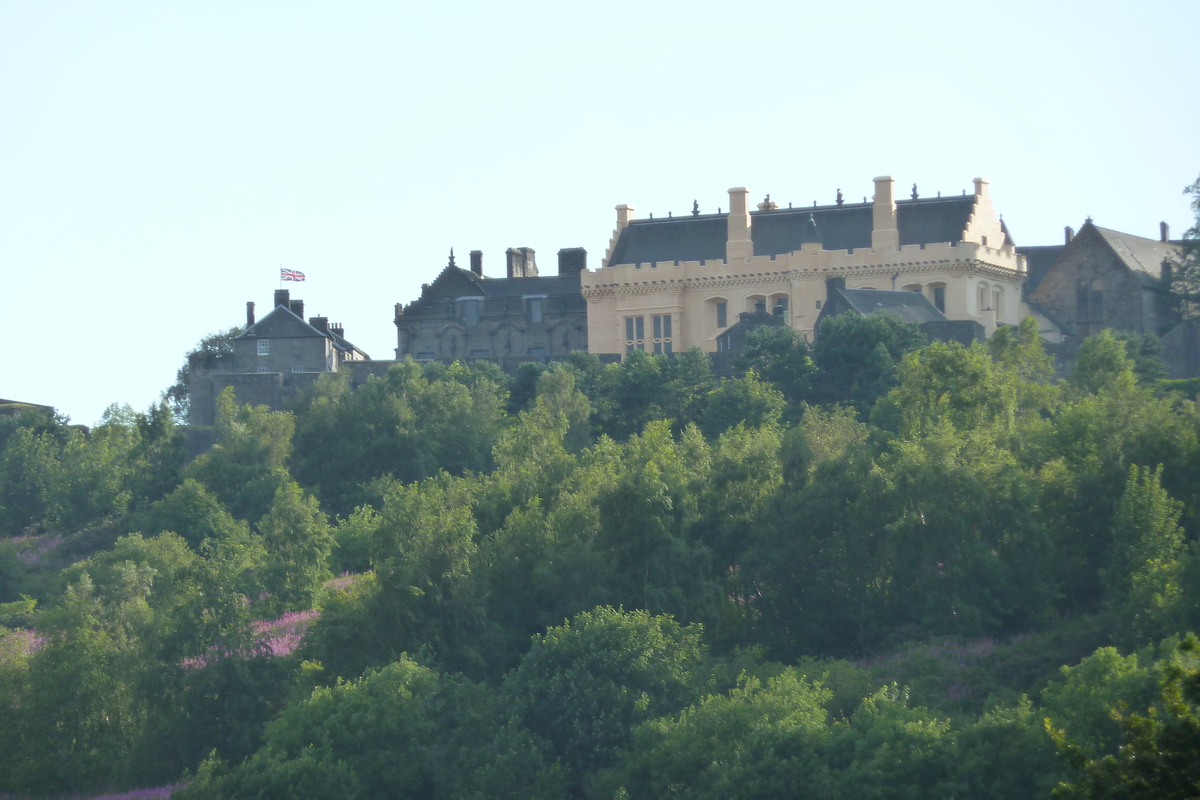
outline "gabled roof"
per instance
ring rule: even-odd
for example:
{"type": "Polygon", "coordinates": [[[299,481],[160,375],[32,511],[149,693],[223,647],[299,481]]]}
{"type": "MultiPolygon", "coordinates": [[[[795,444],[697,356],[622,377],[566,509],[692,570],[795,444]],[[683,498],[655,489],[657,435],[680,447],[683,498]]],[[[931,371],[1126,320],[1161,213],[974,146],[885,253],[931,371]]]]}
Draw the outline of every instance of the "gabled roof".
{"type": "Polygon", "coordinates": [[[336,348],[344,352],[357,351],[365,358],[369,358],[367,354],[333,331],[324,332],[310,324],[286,306],[279,305],[234,339],[328,338],[336,348]]]}
{"type": "Polygon", "coordinates": [[[742,312],[737,322],[727,328],[715,338],[720,339],[726,339],[748,333],[761,327],[778,327],[787,325],[784,321],[773,314],[764,311],[742,312]]]}
{"type": "Polygon", "coordinates": [[[865,316],[875,311],[884,311],[899,317],[902,321],[918,325],[927,322],[945,320],[944,314],[931,304],[927,298],[919,292],[860,289],[833,289],[839,292],[852,309],[865,316]]]}
{"type": "MultiPolygon", "coordinates": [[[[811,240],[810,215],[825,250],[848,250],[870,248],[873,223],[873,203],[859,203],[750,212],[754,256],[779,255],[801,250],[804,240],[811,240]]],[[[633,220],[620,233],[607,265],[670,261],[722,260],[726,255],[727,216],[720,214],[633,220]]],[[[960,241],[974,207],[974,195],[896,201],[896,214],[901,246],[960,241]]]]}
{"type": "Polygon", "coordinates": [[[447,265],[432,283],[423,288],[420,298],[408,307],[417,307],[441,299],[478,296],[483,298],[518,297],[529,295],[566,295],[581,296],[578,275],[561,275],[514,278],[490,278],[476,275],[470,271],[456,266],[447,265]]]}
{"type": "Polygon", "coordinates": [[[1181,247],[1175,243],[1140,237],[1096,226],[1089,220],[1084,227],[1092,227],[1123,263],[1134,272],[1144,285],[1157,286],[1162,276],[1162,265],[1164,261],[1179,258],[1181,247]]]}
{"type": "Polygon", "coordinates": [[[1068,245],[1059,245],[1016,247],[1016,253],[1026,256],[1027,270],[1027,277],[1023,287],[1023,292],[1027,296],[1034,291],[1068,245]]]}

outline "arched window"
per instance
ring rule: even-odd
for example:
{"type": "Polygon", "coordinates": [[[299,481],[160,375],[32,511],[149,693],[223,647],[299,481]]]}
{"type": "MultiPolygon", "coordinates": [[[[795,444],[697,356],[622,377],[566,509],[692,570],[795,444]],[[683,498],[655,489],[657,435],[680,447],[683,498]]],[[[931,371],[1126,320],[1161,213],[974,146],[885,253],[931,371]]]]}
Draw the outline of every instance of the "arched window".
{"type": "Polygon", "coordinates": [[[771,294],[768,302],[771,313],[777,318],[787,323],[789,319],[788,311],[789,307],[789,298],[787,294],[781,293],[771,294]]]}
{"type": "Polygon", "coordinates": [[[926,286],[927,292],[927,297],[935,307],[941,312],[945,313],[946,287],[944,283],[932,283],[926,286]]]}
{"type": "Polygon", "coordinates": [[[714,297],[706,300],[706,319],[709,325],[718,330],[724,329],[729,326],[728,303],[727,298],[723,297],[714,297]]]}

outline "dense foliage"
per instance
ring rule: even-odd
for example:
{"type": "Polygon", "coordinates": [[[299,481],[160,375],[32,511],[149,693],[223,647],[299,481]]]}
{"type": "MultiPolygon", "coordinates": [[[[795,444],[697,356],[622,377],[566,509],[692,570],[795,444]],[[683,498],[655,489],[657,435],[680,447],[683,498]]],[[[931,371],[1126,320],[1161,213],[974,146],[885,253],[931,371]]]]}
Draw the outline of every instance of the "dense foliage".
{"type": "Polygon", "coordinates": [[[565,797],[1050,797],[1145,797],[1194,796],[1196,776],[1172,765],[1198,763],[1195,631],[1200,625],[1200,415],[1195,401],[1159,379],[1155,342],[1103,334],[1088,339],[1068,380],[1058,383],[1032,323],[1000,331],[987,345],[926,344],[915,329],[876,315],[830,319],[813,348],[784,328],[756,332],[738,362],[743,377],[716,379],[698,350],[668,358],[639,352],[612,366],[586,354],[506,376],[490,365],[401,364],[355,391],[335,373],[282,413],[219,399],[215,444],[191,458],[167,404],[142,414],[115,407],[89,432],[35,410],[0,422],[0,792],[45,795],[184,783],[183,798],[565,797]]]}

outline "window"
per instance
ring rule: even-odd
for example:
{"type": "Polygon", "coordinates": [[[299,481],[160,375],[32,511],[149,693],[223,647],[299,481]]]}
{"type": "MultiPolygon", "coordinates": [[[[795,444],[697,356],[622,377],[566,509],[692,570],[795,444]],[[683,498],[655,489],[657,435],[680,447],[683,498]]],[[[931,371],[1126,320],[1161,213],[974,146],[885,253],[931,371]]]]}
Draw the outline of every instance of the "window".
{"type": "Polygon", "coordinates": [[[653,323],[654,345],[653,351],[656,353],[672,354],[672,319],[671,315],[656,315],[652,317],[653,323]]]}
{"type": "Polygon", "coordinates": [[[1001,305],[1002,299],[1002,293],[999,289],[993,291],[992,304],[995,322],[1000,322],[1002,311],[1001,305]]]}
{"type": "Polygon", "coordinates": [[[292,373],[300,373],[304,372],[303,367],[298,365],[294,365],[290,368],[292,373]]]}
{"type": "Polygon", "coordinates": [[[988,244],[988,240],[986,235],[982,236],[981,235],[982,245],[986,247],[988,244]]]}
{"type": "Polygon", "coordinates": [[[625,317],[626,349],[626,353],[632,353],[635,349],[640,350],[645,350],[645,340],[644,317],[625,317]]]}
{"type": "Polygon", "coordinates": [[[529,302],[529,311],[530,321],[533,323],[541,323],[543,320],[543,301],[540,299],[531,299],[529,302]]]}
{"type": "Polygon", "coordinates": [[[469,350],[469,358],[486,358],[490,356],[490,350],[483,348],[478,348],[469,350]]]}
{"type": "Polygon", "coordinates": [[[1089,310],[1089,287],[1085,284],[1080,284],[1077,288],[1077,301],[1076,322],[1086,322],[1090,319],[1089,310]]]}
{"type": "Polygon", "coordinates": [[[477,325],[479,320],[479,315],[478,300],[462,300],[463,321],[465,325],[477,325]]]}
{"type": "Polygon", "coordinates": [[[270,370],[269,367],[263,366],[259,366],[256,373],[263,374],[269,373],[270,370]]]}
{"type": "Polygon", "coordinates": [[[982,317],[984,313],[989,310],[987,299],[987,288],[985,284],[978,287],[977,295],[978,311],[978,316],[982,317]]]}
{"type": "Polygon", "coordinates": [[[545,347],[536,346],[527,348],[527,355],[532,356],[545,356],[545,347]]]}
{"type": "Polygon", "coordinates": [[[786,322],[787,320],[787,314],[788,302],[787,298],[776,298],[772,312],[775,317],[786,322]]]}
{"type": "Polygon", "coordinates": [[[816,300],[815,302],[815,306],[818,311],[822,308],[823,302],[822,300],[816,300]]]}
{"type": "Polygon", "coordinates": [[[270,354],[270,341],[265,339],[257,341],[257,351],[258,355],[263,356],[270,354]]]}
{"type": "Polygon", "coordinates": [[[716,326],[719,328],[723,328],[727,327],[727,303],[723,301],[720,301],[715,304],[716,312],[716,326]]]}
{"type": "Polygon", "coordinates": [[[945,286],[932,286],[933,304],[938,311],[945,312],[945,286]]]}
{"type": "Polygon", "coordinates": [[[432,351],[419,351],[417,354],[416,359],[420,361],[426,361],[433,360],[437,358],[436,352],[432,351]]]}

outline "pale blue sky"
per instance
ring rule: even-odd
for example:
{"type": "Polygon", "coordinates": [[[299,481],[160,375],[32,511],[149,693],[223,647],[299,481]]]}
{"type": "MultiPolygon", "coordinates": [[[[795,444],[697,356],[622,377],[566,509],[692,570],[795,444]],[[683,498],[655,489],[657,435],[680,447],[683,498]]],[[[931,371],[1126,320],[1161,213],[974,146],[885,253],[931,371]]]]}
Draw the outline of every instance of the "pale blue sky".
{"type": "Polygon", "coordinates": [[[0,396],[54,405],[78,422],[93,424],[112,401],[144,409],[170,384],[184,354],[205,334],[243,322],[245,300],[268,309],[281,264],[308,273],[308,282],[292,286],[308,311],[345,323],[348,338],[376,358],[393,357],[393,303],[411,302],[444,265],[448,249],[484,251],[485,274],[502,275],[505,247],[533,246],[543,272],[553,273],[557,249],[583,245],[596,268],[611,235],[617,203],[635,204],[639,216],[726,206],[731,185],[800,205],[871,195],[873,176],[891,173],[902,196],[915,181],[924,195],[959,192],[983,175],[1018,244],[1053,244],[1088,215],[1105,227],[1156,237],[1162,219],[1177,237],[1192,222],[1182,188],[1200,174],[1200,106],[1194,98],[1198,2],[942,3],[474,3],[434,4],[275,2],[0,2],[0,314],[10,334],[0,372],[0,396]]]}

